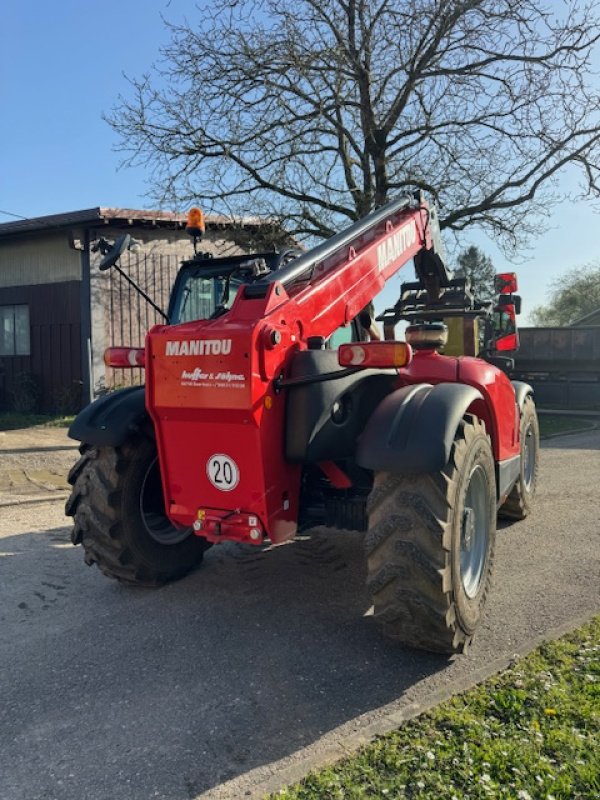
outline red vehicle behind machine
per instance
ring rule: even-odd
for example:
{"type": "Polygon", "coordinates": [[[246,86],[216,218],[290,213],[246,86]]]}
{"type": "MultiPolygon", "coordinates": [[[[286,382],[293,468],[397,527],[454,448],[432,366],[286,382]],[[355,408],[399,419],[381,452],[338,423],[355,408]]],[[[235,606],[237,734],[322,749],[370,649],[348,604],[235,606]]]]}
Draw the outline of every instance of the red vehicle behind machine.
{"type": "MultiPolygon", "coordinates": [[[[149,330],[144,351],[113,348],[106,356],[114,366],[146,365],[146,387],[121,390],[84,408],[70,431],[82,443],[82,457],[69,476],[74,489],[66,509],[75,519],[73,542],[83,544],[87,560],[121,581],[154,585],[180,576],[198,564],[207,546],[227,539],[254,544],[285,542],[301,528],[319,524],[367,531],[368,580],[376,617],[387,634],[413,646],[456,653],[469,643],[483,610],[491,573],[497,512],[521,519],[530,509],[537,477],[538,425],[529,385],[511,382],[503,370],[509,361],[497,352],[518,345],[515,319],[518,303],[514,274],[500,276],[497,305],[477,303],[466,280],[451,278],[436,248],[435,214],[420,196],[397,199],[311,251],[211,259],[201,254],[183,264],[175,284],[166,322],[149,330]],[[453,316],[484,320],[483,358],[442,356],[447,331],[443,320],[453,316]],[[388,279],[413,258],[418,282],[403,285],[399,302],[382,316],[386,339],[374,342],[369,305],[388,279]],[[394,325],[407,319],[406,342],[394,341],[394,325]]],[[[127,245],[124,237],[103,260],[105,269],[113,265],[127,245]]]]}

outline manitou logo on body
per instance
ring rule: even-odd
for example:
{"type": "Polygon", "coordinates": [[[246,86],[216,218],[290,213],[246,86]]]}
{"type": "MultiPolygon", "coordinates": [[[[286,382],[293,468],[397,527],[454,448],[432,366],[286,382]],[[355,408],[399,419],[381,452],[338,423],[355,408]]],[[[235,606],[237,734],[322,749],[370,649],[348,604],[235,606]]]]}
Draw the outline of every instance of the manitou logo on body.
{"type": "Polygon", "coordinates": [[[230,355],[232,343],[231,339],[210,339],[202,340],[177,340],[167,341],[165,353],[166,356],[217,355],[230,355]]]}
{"type": "Polygon", "coordinates": [[[413,221],[405,225],[397,232],[388,238],[377,247],[377,260],[379,272],[382,272],[393,262],[399,258],[407,249],[415,243],[416,239],[416,227],[413,221]]]}

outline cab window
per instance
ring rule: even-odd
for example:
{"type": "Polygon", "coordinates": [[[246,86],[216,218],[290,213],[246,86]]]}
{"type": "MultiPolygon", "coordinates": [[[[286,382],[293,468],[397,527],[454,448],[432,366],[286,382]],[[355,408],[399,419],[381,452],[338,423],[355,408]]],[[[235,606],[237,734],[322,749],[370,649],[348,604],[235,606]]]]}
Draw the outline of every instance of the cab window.
{"type": "Polygon", "coordinates": [[[328,343],[328,348],[336,350],[342,344],[348,343],[359,340],[356,334],[356,325],[353,321],[352,323],[338,328],[329,338],[328,343]]]}
{"type": "Polygon", "coordinates": [[[179,292],[175,304],[175,309],[171,319],[172,323],[180,323],[208,319],[214,314],[219,305],[225,308],[229,308],[235,298],[237,292],[243,281],[236,277],[230,278],[228,283],[226,279],[218,278],[205,278],[192,272],[179,287],[179,292]]]}

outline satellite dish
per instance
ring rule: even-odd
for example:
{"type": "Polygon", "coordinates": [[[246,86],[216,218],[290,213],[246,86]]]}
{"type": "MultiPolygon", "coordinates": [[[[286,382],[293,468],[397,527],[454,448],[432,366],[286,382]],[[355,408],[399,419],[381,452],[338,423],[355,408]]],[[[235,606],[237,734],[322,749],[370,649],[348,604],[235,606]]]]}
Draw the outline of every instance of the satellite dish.
{"type": "Polygon", "coordinates": [[[99,265],[99,269],[103,271],[107,270],[114,266],[124,251],[129,247],[131,239],[130,234],[125,234],[118,238],[110,250],[103,257],[99,265]]]}

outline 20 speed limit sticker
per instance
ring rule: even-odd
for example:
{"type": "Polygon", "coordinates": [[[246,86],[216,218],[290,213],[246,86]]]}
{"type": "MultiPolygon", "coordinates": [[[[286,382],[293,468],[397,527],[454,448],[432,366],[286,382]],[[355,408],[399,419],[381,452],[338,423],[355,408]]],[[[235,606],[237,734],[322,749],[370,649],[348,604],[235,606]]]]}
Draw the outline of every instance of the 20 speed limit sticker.
{"type": "Polygon", "coordinates": [[[215,454],[210,457],[207,462],[206,469],[207,476],[214,487],[221,491],[231,491],[238,485],[240,476],[240,471],[235,461],[227,455],[221,454],[215,454]]]}

